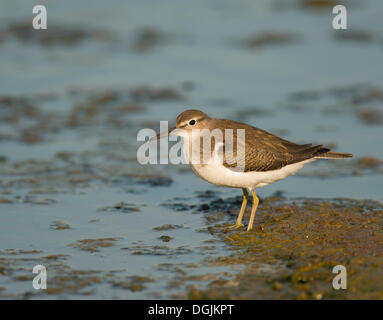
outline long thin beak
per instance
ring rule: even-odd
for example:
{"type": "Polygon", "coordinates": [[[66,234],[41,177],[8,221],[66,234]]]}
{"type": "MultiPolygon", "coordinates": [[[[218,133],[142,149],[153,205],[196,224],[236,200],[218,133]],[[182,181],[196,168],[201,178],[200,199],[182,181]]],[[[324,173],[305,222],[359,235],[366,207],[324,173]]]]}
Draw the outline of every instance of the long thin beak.
{"type": "Polygon", "coordinates": [[[176,127],[174,127],[170,129],[169,128],[168,132],[164,132],[157,134],[158,135],[154,137],[149,140],[150,141],[152,141],[160,139],[166,137],[170,135],[172,131],[176,129],[176,127]]]}

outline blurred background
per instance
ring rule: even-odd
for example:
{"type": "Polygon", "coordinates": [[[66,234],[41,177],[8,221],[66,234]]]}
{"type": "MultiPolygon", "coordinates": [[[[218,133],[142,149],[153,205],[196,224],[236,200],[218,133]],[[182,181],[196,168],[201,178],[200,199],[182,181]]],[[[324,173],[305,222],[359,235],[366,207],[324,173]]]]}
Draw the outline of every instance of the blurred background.
{"type": "Polygon", "coordinates": [[[231,254],[226,244],[208,230],[217,221],[235,221],[225,211],[240,209],[238,204],[226,207],[225,199],[241,194],[240,190],[220,188],[200,180],[185,166],[159,165],[141,166],[136,161],[137,132],[144,127],[159,130],[159,120],[169,120],[173,125],[177,115],[186,109],[197,108],[214,117],[223,117],[248,123],[298,143],[319,143],[341,152],[354,153],[353,160],[337,162],[317,162],[306,167],[295,176],[259,190],[261,199],[282,193],[285,197],[370,199],[383,202],[383,151],[382,147],[383,103],[383,3],[377,0],[351,1],[313,0],[207,0],[185,1],[174,0],[122,1],[39,1],[47,10],[47,30],[35,31],[32,25],[34,3],[24,0],[0,1],[0,298],[97,298],[186,298],[188,287],[202,287],[218,279],[228,281],[245,267],[241,264],[216,266],[201,261],[231,254]],[[44,264],[48,270],[48,290],[34,290],[31,284],[33,265],[44,264]],[[348,16],[348,30],[334,30],[332,8],[337,4],[345,4],[348,16]],[[206,215],[205,199],[216,201],[218,216],[206,215]]]}

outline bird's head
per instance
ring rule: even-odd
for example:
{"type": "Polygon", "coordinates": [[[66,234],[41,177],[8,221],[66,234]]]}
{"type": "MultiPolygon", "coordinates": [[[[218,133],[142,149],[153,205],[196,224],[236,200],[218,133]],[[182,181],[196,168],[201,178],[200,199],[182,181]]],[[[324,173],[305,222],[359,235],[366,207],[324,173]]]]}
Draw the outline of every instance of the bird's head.
{"type": "Polygon", "coordinates": [[[193,129],[204,129],[204,123],[209,117],[203,112],[199,110],[191,109],[185,111],[178,115],[176,122],[176,127],[172,128],[167,132],[160,133],[154,138],[159,139],[171,135],[177,135],[182,137],[189,134],[193,129]]]}
{"type": "Polygon", "coordinates": [[[209,117],[203,112],[199,110],[190,109],[192,110],[187,110],[183,112],[179,115],[178,116],[176,120],[176,128],[179,129],[187,130],[200,129],[204,127],[203,125],[205,120],[209,117]]]}

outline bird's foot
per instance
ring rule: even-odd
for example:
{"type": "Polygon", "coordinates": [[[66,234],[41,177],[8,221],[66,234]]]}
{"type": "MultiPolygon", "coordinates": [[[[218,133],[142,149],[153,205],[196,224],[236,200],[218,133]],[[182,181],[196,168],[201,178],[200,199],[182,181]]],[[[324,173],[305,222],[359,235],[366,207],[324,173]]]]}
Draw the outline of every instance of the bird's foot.
{"type": "Polygon", "coordinates": [[[228,227],[225,228],[229,229],[238,229],[244,227],[244,225],[242,223],[238,224],[236,222],[236,224],[228,226],[228,227]]]}

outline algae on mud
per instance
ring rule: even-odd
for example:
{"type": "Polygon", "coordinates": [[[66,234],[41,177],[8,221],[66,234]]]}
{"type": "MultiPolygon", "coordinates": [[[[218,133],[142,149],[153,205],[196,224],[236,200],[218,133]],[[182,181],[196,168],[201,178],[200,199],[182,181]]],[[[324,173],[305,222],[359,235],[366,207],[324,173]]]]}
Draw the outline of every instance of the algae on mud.
{"type": "Polygon", "coordinates": [[[271,197],[264,200],[257,213],[255,230],[251,232],[235,231],[218,226],[210,229],[214,234],[223,240],[235,251],[232,255],[220,258],[206,259],[206,263],[213,266],[232,265],[243,265],[246,269],[230,279],[211,282],[206,289],[191,287],[185,297],[192,299],[383,299],[383,223],[383,205],[376,201],[361,201],[349,199],[313,199],[293,200],[271,197]],[[335,290],[332,286],[334,275],[331,270],[337,265],[344,265],[347,269],[347,290],[335,290]]]}

